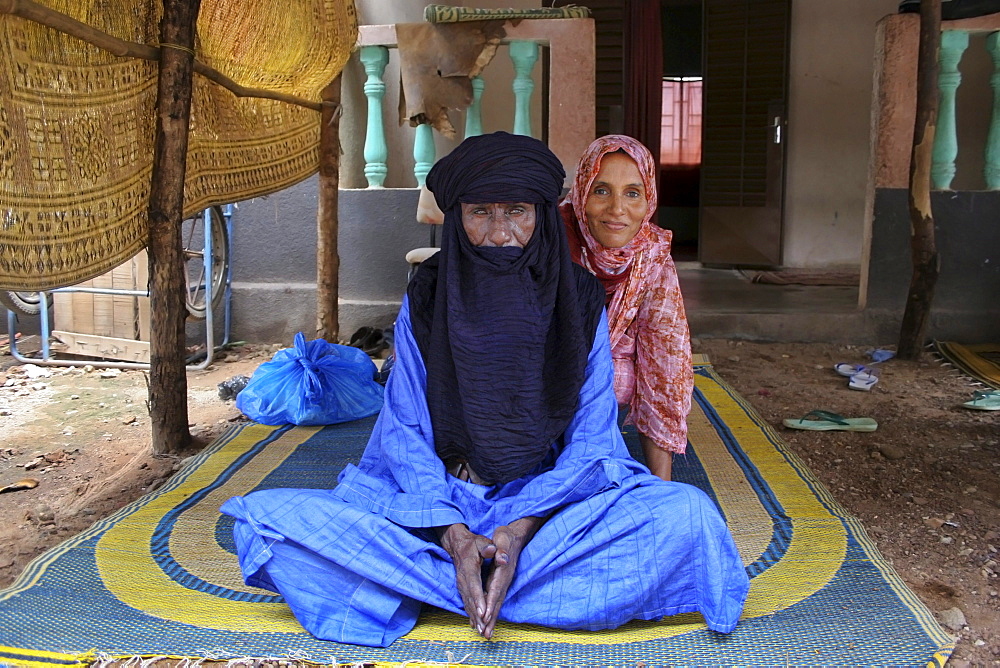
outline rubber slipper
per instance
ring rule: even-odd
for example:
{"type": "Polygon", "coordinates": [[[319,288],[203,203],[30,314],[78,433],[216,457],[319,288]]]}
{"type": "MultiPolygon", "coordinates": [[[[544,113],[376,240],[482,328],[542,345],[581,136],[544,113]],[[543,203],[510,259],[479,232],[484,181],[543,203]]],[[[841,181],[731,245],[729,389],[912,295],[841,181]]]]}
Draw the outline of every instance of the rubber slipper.
{"type": "Polygon", "coordinates": [[[877,372],[873,369],[868,368],[851,376],[848,385],[849,388],[854,390],[869,391],[879,380],[877,372]]]}
{"type": "Polygon", "coordinates": [[[818,431],[828,431],[835,430],[846,431],[869,432],[876,431],[878,424],[873,418],[846,418],[830,411],[820,410],[814,410],[799,419],[783,419],[783,424],[787,427],[794,429],[818,431]],[[820,418],[817,420],[807,420],[811,417],[820,418]]]}
{"type": "Polygon", "coordinates": [[[963,407],[971,409],[992,411],[996,410],[1000,410],[1000,391],[995,391],[983,392],[977,391],[973,393],[973,399],[962,404],[963,407]]]}
{"type": "Polygon", "coordinates": [[[356,331],[350,338],[348,345],[354,347],[363,348],[366,341],[370,340],[377,330],[375,328],[368,326],[363,326],[356,331]]]}
{"type": "Polygon", "coordinates": [[[850,377],[866,369],[863,365],[844,363],[838,363],[834,365],[834,369],[838,374],[846,377],[850,377]]]}

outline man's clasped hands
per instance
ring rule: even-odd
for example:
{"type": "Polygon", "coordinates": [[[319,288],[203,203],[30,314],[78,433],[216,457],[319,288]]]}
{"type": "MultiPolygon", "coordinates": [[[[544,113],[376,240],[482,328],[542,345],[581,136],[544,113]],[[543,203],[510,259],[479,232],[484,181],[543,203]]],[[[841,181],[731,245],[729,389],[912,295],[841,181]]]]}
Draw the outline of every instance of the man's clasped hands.
{"type": "Polygon", "coordinates": [[[491,639],[501,607],[514,576],[521,551],[545,520],[539,517],[526,517],[497,528],[492,538],[472,533],[465,524],[455,524],[437,528],[442,546],[452,558],[455,567],[457,586],[470,621],[470,626],[486,639],[491,639]],[[493,560],[484,586],[483,575],[483,566],[487,560],[493,560]]]}

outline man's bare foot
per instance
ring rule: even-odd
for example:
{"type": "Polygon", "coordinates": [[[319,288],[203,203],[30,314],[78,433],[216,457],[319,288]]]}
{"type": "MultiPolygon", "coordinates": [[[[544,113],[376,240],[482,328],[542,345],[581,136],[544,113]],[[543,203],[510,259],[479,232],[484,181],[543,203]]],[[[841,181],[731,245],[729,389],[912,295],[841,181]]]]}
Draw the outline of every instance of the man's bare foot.
{"type": "Polygon", "coordinates": [[[642,447],[646,465],[650,470],[652,474],[657,476],[666,481],[670,481],[672,473],[672,452],[659,448],[649,437],[644,434],[640,433],[639,437],[642,447]]]}

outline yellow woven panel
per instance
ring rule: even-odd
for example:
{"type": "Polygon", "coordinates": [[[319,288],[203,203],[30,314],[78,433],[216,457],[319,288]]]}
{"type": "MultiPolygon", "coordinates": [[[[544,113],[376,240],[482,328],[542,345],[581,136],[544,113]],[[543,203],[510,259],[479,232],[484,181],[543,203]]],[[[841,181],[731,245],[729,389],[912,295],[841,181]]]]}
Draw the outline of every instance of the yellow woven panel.
{"type": "MultiPolygon", "coordinates": [[[[149,61],[117,57],[69,36],[15,16],[0,16],[0,230],[0,287],[27,290],[58,288],[100,275],[134,255],[145,246],[154,139],[157,65],[149,61]]],[[[352,0],[202,0],[197,30],[196,57],[244,86],[274,90],[319,102],[320,92],[342,69],[356,40],[357,20],[352,0]]],[[[281,190],[313,174],[318,166],[319,112],[277,101],[241,98],[195,74],[185,193],[186,215],[210,205],[241,200],[281,190]]],[[[147,0],[45,0],[43,4],[122,40],[157,45],[160,3],[147,0]]]]}

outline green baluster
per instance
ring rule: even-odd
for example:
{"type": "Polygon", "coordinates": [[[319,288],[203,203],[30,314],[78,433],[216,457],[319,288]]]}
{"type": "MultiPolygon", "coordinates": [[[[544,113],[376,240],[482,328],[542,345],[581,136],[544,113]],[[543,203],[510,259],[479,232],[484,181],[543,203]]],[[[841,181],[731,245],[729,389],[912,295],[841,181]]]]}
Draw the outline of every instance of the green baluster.
{"type": "Polygon", "coordinates": [[[386,88],[382,78],[389,57],[387,48],[383,46],[365,46],[360,49],[360,58],[368,78],[364,86],[364,91],[368,101],[367,130],[363,155],[366,161],[364,172],[370,188],[382,188],[387,172],[387,163],[388,151],[383,127],[382,104],[386,88]]]}
{"type": "Polygon", "coordinates": [[[465,137],[477,136],[482,134],[481,101],[482,94],[485,87],[485,81],[479,76],[474,76],[471,81],[473,92],[473,100],[466,113],[465,137]]]}
{"type": "Polygon", "coordinates": [[[993,104],[991,121],[985,151],[985,158],[984,175],[987,187],[991,190],[1000,190],[1000,32],[993,32],[986,37],[986,48],[993,58],[994,70],[989,81],[993,92],[993,104]]]}
{"type": "Polygon", "coordinates": [[[939,62],[940,68],[938,82],[940,93],[940,98],[936,132],[932,157],[931,178],[934,189],[949,189],[956,172],[955,162],[958,152],[955,106],[956,91],[961,81],[958,65],[969,42],[968,32],[955,30],[942,31],[939,62]]]}
{"type": "Polygon", "coordinates": [[[515,97],[515,113],[513,130],[514,134],[531,136],[530,99],[535,86],[530,74],[538,57],[538,46],[536,42],[519,40],[509,43],[510,57],[514,65],[515,76],[512,87],[515,97]]]}
{"type": "Polygon", "coordinates": [[[413,156],[415,161],[414,168],[414,175],[419,186],[424,186],[427,175],[434,163],[436,154],[433,136],[432,126],[428,124],[420,124],[416,129],[413,152],[413,156]]]}

